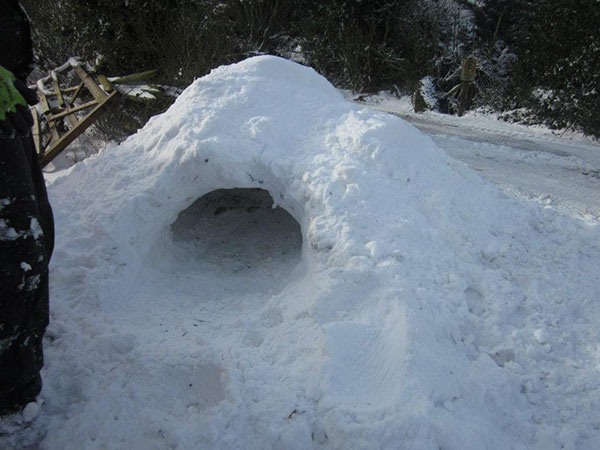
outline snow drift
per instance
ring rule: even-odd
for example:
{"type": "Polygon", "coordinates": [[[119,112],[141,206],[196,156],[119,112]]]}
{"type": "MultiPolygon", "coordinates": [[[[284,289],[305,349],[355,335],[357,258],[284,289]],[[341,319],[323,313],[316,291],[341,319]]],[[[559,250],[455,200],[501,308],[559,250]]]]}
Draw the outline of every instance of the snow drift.
{"type": "Polygon", "coordinates": [[[217,449],[471,449],[590,448],[600,439],[598,353],[598,272],[598,230],[582,222],[553,216],[508,200],[462,165],[448,158],[430,139],[399,118],[352,106],[323,78],[310,69],[278,58],[263,56],[218,69],[191,85],[168,111],[123,143],[75,166],[50,186],[59,231],[53,269],[52,323],[48,335],[42,415],[26,436],[44,448],[217,449]],[[272,220],[271,207],[287,212],[272,220]]]}

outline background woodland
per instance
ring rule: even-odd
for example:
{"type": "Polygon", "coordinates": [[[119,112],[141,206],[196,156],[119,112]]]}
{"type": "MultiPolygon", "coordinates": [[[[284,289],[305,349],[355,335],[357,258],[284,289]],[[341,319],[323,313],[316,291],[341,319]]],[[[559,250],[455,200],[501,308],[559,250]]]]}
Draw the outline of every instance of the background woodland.
{"type": "MultiPolygon", "coordinates": [[[[500,113],[505,119],[545,124],[555,128],[572,128],[600,137],[600,2],[596,0],[333,0],[327,1],[297,0],[28,0],[23,2],[31,19],[39,69],[43,72],[63,63],[70,56],[79,56],[95,71],[111,76],[157,69],[153,79],[155,83],[182,88],[219,65],[233,63],[254,55],[267,53],[282,56],[312,67],[340,88],[366,94],[388,89],[402,96],[427,86],[441,112],[454,113],[455,105],[442,96],[458,82],[461,59],[468,55],[477,56],[479,63],[477,82],[481,90],[474,104],[500,113]]],[[[139,119],[129,127],[134,128],[148,116],[164,110],[168,104],[166,100],[150,106],[119,104],[120,114],[111,115],[113,121],[127,122],[132,116],[139,119]]],[[[128,133],[115,127],[115,135],[128,133]]]]}

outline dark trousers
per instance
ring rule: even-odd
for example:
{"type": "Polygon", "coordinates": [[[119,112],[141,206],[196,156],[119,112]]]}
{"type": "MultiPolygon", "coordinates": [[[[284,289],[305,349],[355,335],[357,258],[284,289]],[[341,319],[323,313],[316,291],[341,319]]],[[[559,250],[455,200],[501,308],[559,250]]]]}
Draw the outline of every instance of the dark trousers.
{"type": "Polygon", "coordinates": [[[41,389],[39,373],[43,365],[42,341],[49,317],[48,266],[54,243],[54,229],[52,213],[48,200],[43,176],[31,136],[4,136],[0,134],[0,415],[17,411],[34,399],[41,389]]]}

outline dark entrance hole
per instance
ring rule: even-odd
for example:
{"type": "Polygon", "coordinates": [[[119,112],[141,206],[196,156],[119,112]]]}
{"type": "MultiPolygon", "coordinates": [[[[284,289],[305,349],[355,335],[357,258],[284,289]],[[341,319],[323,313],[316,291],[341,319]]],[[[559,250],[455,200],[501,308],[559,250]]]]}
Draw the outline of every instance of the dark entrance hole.
{"type": "Polygon", "coordinates": [[[172,238],[180,261],[194,261],[212,266],[210,270],[254,276],[266,275],[270,278],[276,278],[293,268],[301,260],[302,240],[300,225],[286,210],[280,207],[273,208],[273,199],[267,191],[262,189],[219,189],[211,192],[203,196],[182,212],[171,226],[172,238]]]}

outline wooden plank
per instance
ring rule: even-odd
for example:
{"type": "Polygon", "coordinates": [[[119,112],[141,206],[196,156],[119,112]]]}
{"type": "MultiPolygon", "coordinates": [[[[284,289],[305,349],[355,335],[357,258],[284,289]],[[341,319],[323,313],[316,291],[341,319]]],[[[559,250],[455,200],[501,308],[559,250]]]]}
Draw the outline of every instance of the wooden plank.
{"type": "Polygon", "coordinates": [[[62,89],[63,93],[69,93],[80,90],[82,85],[82,83],[81,83],[76,86],[67,87],[62,89]]]}
{"type": "Polygon", "coordinates": [[[68,101],[69,104],[72,105],[79,94],[84,85],[84,84],[82,81],[77,87],[73,88],[70,92],[73,92],[74,90],[74,93],[70,99],[68,101]]]}
{"type": "Polygon", "coordinates": [[[87,74],[83,68],[79,65],[75,65],[73,69],[77,75],[82,81],[95,99],[100,101],[108,96],[96,83],[91,76],[87,74]]]}
{"type": "Polygon", "coordinates": [[[155,75],[158,70],[154,69],[138,73],[120,77],[113,79],[113,83],[121,84],[125,84],[149,78],[155,75]]]}
{"type": "Polygon", "coordinates": [[[461,86],[460,82],[459,84],[458,84],[452,88],[449,92],[444,95],[444,98],[447,98],[451,96],[457,92],[458,92],[461,86]]]}
{"type": "Polygon", "coordinates": [[[116,96],[117,91],[114,91],[101,102],[87,115],[80,121],[78,126],[65,134],[57,141],[52,143],[52,148],[42,156],[42,167],[45,167],[49,163],[71,143],[85,131],[88,127],[92,125],[103,112],[103,107],[112,99],[116,96]]]}
{"type": "Polygon", "coordinates": [[[44,115],[47,115],[51,113],[51,112],[46,96],[43,92],[38,89],[38,96],[40,100],[41,110],[44,115]]]}
{"type": "Polygon", "coordinates": [[[55,94],[57,98],[59,105],[61,108],[65,106],[65,102],[62,93],[58,82],[56,78],[53,78],[53,83],[55,94]]]}
{"type": "Polygon", "coordinates": [[[60,118],[64,117],[76,112],[93,107],[102,102],[94,100],[83,104],[82,104],[72,108],[68,107],[64,110],[60,112],[55,114],[51,114],[47,116],[47,120],[50,121],[56,120],[60,118]]]}

